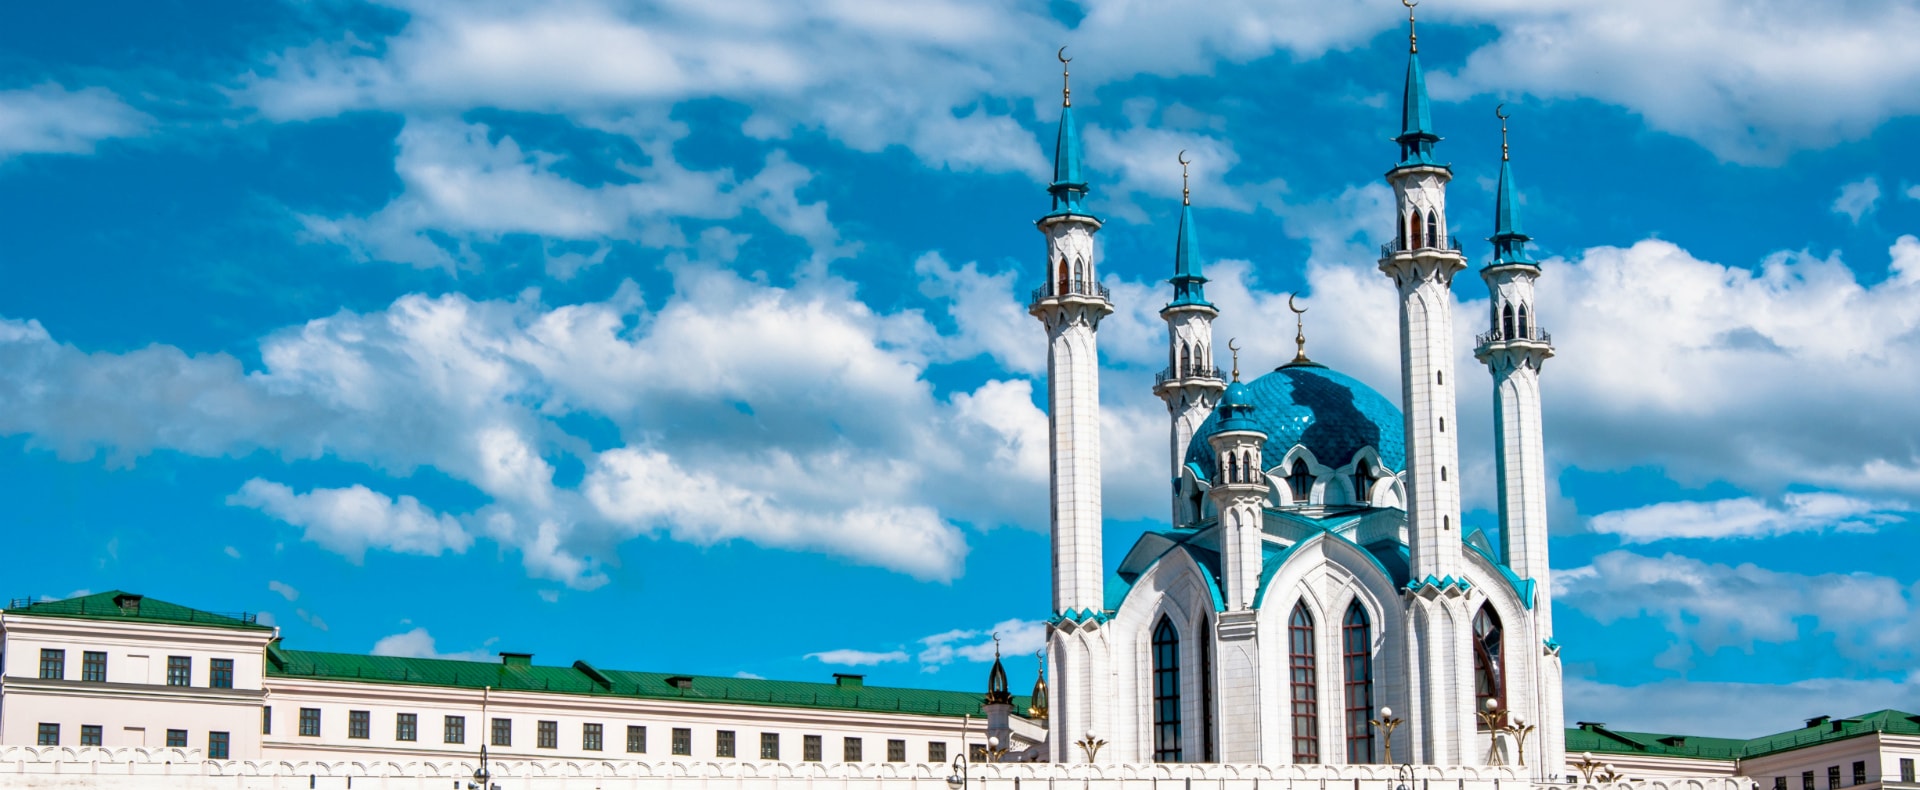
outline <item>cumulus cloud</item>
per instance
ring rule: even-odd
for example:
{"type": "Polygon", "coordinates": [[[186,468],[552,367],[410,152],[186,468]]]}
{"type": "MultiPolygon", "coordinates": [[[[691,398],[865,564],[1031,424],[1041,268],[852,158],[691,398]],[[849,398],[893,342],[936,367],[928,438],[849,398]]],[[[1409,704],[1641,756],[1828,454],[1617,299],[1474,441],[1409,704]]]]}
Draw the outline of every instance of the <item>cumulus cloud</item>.
{"type": "Polygon", "coordinates": [[[1667,502],[1598,514],[1591,519],[1591,528],[1597,533],[1617,535],[1627,544],[1641,544],[1670,539],[1762,538],[1798,532],[1831,530],[1836,531],[1871,532],[1881,526],[1906,520],[1894,511],[1907,510],[1907,504],[1873,502],[1832,493],[1786,493],[1777,504],[1759,498],[1747,497],[1699,502],[1667,502]]]}
{"type": "Polygon", "coordinates": [[[465,651],[443,652],[438,650],[435,639],[425,627],[417,627],[408,631],[386,636],[377,640],[371,650],[372,655],[383,656],[489,662],[493,660],[492,654],[483,647],[465,651]]]}
{"type": "MultiPolygon", "coordinates": [[[[445,552],[462,553],[471,545],[472,539],[453,517],[427,509],[411,495],[393,499],[360,485],[339,489],[315,489],[301,495],[281,484],[254,477],[228,499],[228,504],[253,508],[305,530],[305,538],[358,563],[369,548],[436,557],[445,552]]],[[[286,595],[291,588],[276,591],[286,595]]]]}
{"type": "Polygon", "coordinates": [[[1590,615],[1604,625],[1631,618],[1648,617],[1662,623],[1677,641],[1658,661],[1663,667],[1685,667],[1695,650],[1710,653],[1726,647],[1752,652],[1758,644],[1783,645],[1816,634],[1830,636],[1837,653],[1860,666],[1887,669],[1910,666],[1920,639],[1920,585],[1908,586],[1892,578],[1863,573],[1810,575],[1768,570],[1749,563],[1728,566],[1669,553],[1655,558],[1622,550],[1598,555],[1586,566],[1554,572],[1555,601],[1590,615]]]}
{"type": "Polygon", "coordinates": [[[1030,656],[1046,647],[1048,626],[1043,622],[1015,618],[1002,621],[985,630],[957,629],[925,637],[920,640],[922,648],[916,655],[916,661],[921,664],[922,671],[935,671],[957,660],[982,663],[994,660],[996,648],[1007,658],[1030,656]]]}
{"type": "Polygon", "coordinates": [[[1843,185],[1831,207],[1834,213],[1847,216],[1853,224],[1858,225],[1863,219],[1874,211],[1881,196],[1881,188],[1877,177],[1867,176],[1859,180],[1843,185]]]}
{"type": "Polygon", "coordinates": [[[803,658],[820,661],[827,664],[843,666],[872,666],[884,663],[894,663],[906,661],[909,657],[905,651],[899,650],[884,652],[873,652],[848,649],[838,649],[806,654],[803,658]]]}
{"type": "Polygon", "coordinates": [[[1700,681],[1677,679],[1635,686],[1612,685],[1587,678],[1568,677],[1563,690],[1568,721],[1598,721],[1623,730],[1721,737],[1752,738],[1799,728],[1806,718],[1823,715],[1843,717],[1889,708],[1911,710],[1920,705],[1920,679],[1875,679],[1817,678],[1778,684],[1700,681]]]}
{"type": "Polygon", "coordinates": [[[0,91],[0,158],[25,154],[43,153],[90,154],[99,141],[142,135],[153,122],[152,118],[128,105],[114,92],[98,87],[69,89],[57,84],[49,83],[30,88],[0,91]]]}

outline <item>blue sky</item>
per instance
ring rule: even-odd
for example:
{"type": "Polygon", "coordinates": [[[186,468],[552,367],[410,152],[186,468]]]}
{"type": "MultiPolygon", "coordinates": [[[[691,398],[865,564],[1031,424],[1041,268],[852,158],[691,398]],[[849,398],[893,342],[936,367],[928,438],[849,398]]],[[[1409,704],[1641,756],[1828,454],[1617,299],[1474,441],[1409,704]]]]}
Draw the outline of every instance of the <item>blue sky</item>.
{"type": "MultiPolygon", "coordinates": [[[[1108,555],[1163,517],[1165,410],[1153,397],[1179,193],[1178,150],[1194,158],[1194,200],[1223,336],[1240,337],[1251,370],[1291,358],[1290,291],[1303,294],[1313,357],[1397,394],[1394,297],[1372,261],[1387,224],[1406,19],[1391,0],[1170,3],[441,2],[437,0],[20,5],[0,28],[0,470],[13,560],[0,573],[10,597],[124,588],[209,609],[265,611],[297,648],[438,655],[530,650],[542,661],[805,679],[862,670],[876,683],[978,688],[999,629],[1028,679],[1047,600],[1043,333],[1021,308],[1044,251],[1034,230],[1058,107],[1057,46],[1070,45],[1105,273],[1119,311],[1101,327],[1108,555]]],[[[1920,135],[1920,14],[1911,3],[1430,0],[1419,26],[1457,227],[1490,232],[1500,101],[1508,104],[1524,221],[1547,258],[1538,312],[1560,351],[1544,372],[1559,640],[1568,647],[1568,719],[1723,736],[1787,729],[1802,716],[1920,706],[1920,572],[1911,520],[1920,489],[1920,163],[1895,153],[1920,135]]],[[[1492,527],[1489,386],[1464,350],[1486,307],[1483,285],[1458,280],[1467,522],[1492,527]]]]}

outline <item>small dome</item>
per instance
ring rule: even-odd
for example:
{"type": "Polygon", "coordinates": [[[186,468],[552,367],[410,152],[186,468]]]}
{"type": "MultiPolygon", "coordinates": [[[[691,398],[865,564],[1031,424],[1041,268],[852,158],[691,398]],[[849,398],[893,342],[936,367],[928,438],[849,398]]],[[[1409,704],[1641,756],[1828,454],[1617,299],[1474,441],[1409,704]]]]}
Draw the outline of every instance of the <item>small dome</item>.
{"type": "Polygon", "coordinates": [[[1264,460],[1268,469],[1275,468],[1294,445],[1304,445],[1320,463],[1336,467],[1348,464],[1363,447],[1374,447],[1383,465],[1397,473],[1405,468],[1404,419],[1399,409],[1378,392],[1348,376],[1314,363],[1284,366],[1249,383],[1236,382],[1228,387],[1219,409],[1198,428],[1184,460],[1203,469],[1215,469],[1214,451],[1206,438],[1225,429],[1263,431],[1267,436],[1264,460]],[[1231,403],[1234,414],[1226,414],[1231,403]]]}

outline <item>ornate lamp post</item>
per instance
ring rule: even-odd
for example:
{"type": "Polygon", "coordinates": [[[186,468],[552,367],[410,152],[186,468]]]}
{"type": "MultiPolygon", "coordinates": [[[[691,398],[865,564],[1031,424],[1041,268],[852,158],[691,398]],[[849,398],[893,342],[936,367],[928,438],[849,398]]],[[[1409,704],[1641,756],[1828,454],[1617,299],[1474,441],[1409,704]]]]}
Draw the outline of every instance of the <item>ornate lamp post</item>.
{"type": "Polygon", "coordinates": [[[1505,731],[1501,724],[1502,713],[1499,709],[1499,701],[1494,698],[1490,698],[1485,701],[1484,710],[1475,712],[1484,727],[1490,734],[1490,746],[1488,758],[1488,765],[1495,766],[1503,765],[1498,747],[1498,735],[1505,731]]]}
{"type": "Polygon", "coordinates": [[[1107,744],[1106,740],[1097,737],[1089,732],[1080,740],[1075,743],[1082,749],[1088,763],[1094,762],[1100,749],[1107,744]]]}
{"type": "Polygon", "coordinates": [[[1391,741],[1393,731],[1405,721],[1393,717],[1390,707],[1382,706],[1379,710],[1380,719],[1368,720],[1371,725],[1384,731],[1385,762],[1391,765],[1394,761],[1391,752],[1391,741]]]}
{"type": "Polygon", "coordinates": [[[1516,746],[1516,765],[1525,766],[1524,749],[1525,741],[1536,728],[1534,724],[1528,724],[1518,717],[1513,717],[1508,725],[1501,730],[1513,738],[1516,746]]]}
{"type": "Polygon", "coordinates": [[[987,740],[987,753],[989,758],[989,762],[1003,762],[1003,758],[1010,750],[1010,742],[1003,743],[998,736],[990,736],[987,740]]]}
{"type": "Polygon", "coordinates": [[[1597,762],[1591,752],[1582,753],[1582,759],[1574,763],[1573,767],[1581,774],[1583,784],[1609,784],[1621,781],[1624,777],[1609,763],[1597,762]]]}
{"type": "Polygon", "coordinates": [[[969,779],[968,774],[969,765],[965,753],[965,745],[963,741],[961,753],[957,754],[952,764],[953,773],[947,778],[947,784],[951,790],[963,790],[966,786],[969,779]]]}

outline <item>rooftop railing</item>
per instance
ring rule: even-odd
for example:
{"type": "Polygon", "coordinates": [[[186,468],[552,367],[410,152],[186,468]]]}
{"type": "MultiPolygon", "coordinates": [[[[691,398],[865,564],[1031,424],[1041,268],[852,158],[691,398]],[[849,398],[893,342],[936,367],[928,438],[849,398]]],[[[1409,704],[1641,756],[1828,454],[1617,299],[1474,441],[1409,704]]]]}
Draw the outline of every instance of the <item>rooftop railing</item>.
{"type": "Polygon", "coordinates": [[[1435,243],[1424,243],[1418,246],[1411,246],[1402,240],[1396,240],[1381,245],[1381,257],[1385,258],[1403,252],[1433,249],[1461,252],[1462,248],[1460,242],[1457,237],[1443,237],[1435,243]]]}
{"type": "Polygon", "coordinates": [[[1217,368],[1206,366],[1191,366],[1177,370],[1171,367],[1156,374],[1156,385],[1163,384],[1171,380],[1194,379],[1221,379],[1220,373],[1217,368]]]}
{"type": "Polygon", "coordinates": [[[1476,336],[1476,347],[1489,345],[1493,343],[1515,341],[1528,341],[1551,345],[1551,337],[1549,333],[1537,327],[1530,327],[1524,332],[1508,332],[1501,329],[1496,329],[1476,336]]]}
{"type": "Polygon", "coordinates": [[[1033,290],[1030,302],[1030,306],[1048,298],[1073,295],[1095,297],[1105,301],[1111,301],[1109,289],[1100,283],[1081,279],[1074,279],[1070,281],[1053,282],[1033,290]]]}

